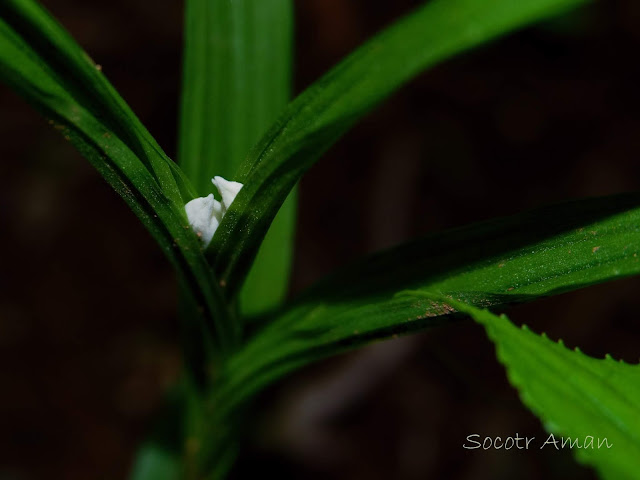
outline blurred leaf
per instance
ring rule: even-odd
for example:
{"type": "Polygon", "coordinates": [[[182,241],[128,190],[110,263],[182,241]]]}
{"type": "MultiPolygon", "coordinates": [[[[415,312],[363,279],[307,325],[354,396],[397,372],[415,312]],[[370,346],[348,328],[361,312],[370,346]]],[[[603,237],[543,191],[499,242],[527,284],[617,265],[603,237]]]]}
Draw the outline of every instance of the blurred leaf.
{"type": "Polygon", "coordinates": [[[488,41],[508,32],[579,4],[579,0],[433,0],[388,28],[358,49],[294,100],[253,150],[243,165],[238,180],[245,184],[221,224],[207,252],[213,263],[215,272],[225,285],[230,298],[236,294],[248,270],[266,231],[283,201],[304,172],[349,128],[374,106],[421,71],[455,54],[488,41]]]}
{"type": "Polygon", "coordinates": [[[485,327],[488,335],[495,344],[499,361],[505,365],[511,383],[519,390],[522,402],[544,421],[546,429],[554,434],[538,443],[546,449],[561,448],[563,440],[569,445],[577,440],[581,448],[572,448],[573,453],[579,461],[597,468],[607,478],[635,480],[640,470],[640,366],[614,361],[609,355],[604,359],[597,359],[586,356],[577,349],[573,351],[566,348],[562,342],[556,344],[544,335],[539,336],[526,327],[518,328],[504,316],[497,316],[488,311],[478,309],[460,302],[444,299],[452,308],[471,316],[485,327]],[[587,448],[590,436],[593,448],[587,448]]]}
{"type": "Polygon", "coordinates": [[[230,358],[214,401],[223,412],[241,403],[263,387],[285,374],[308,363],[375,340],[426,329],[453,320],[451,307],[428,300],[399,294],[406,290],[422,290],[438,292],[477,306],[488,306],[522,302],[640,273],[640,194],[628,194],[566,203],[431,235],[418,241],[374,255],[337,272],[310,289],[254,336],[243,349],[230,358]]]}
{"type": "MultiPolygon", "coordinates": [[[[292,48],[292,0],[188,0],[186,6],[184,80],[180,134],[179,162],[201,196],[213,191],[210,179],[219,174],[228,179],[235,179],[238,168],[252,147],[288,102],[290,95],[292,48]]],[[[293,232],[295,224],[295,197],[291,197],[282,208],[271,227],[240,296],[242,312],[246,314],[254,314],[279,305],[287,292],[293,246],[293,232]]]]}
{"type": "Polygon", "coordinates": [[[197,389],[193,388],[188,374],[185,374],[177,384],[166,393],[165,402],[160,411],[150,435],[141,446],[138,451],[129,476],[130,480],[179,480],[183,478],[184,470],[184,448],[185,438],[190,434],[189,417],[194,414],[193,404],[197,394],[197,389]]]}
{"type": "Polygon", "coordinates": [[[30,0],[7,0],[0,3],[0,79],[18,92],[48,118],[55,128],[71,141],[123,198],[155,238],[178,272],[180,281],[189,293],[195,309],[201,312],[200,338],[206,349],[213,340],[223,349],[231,342],[227,319],[228,315],[212,272],[205,259],[198,239],[189,229],[183,204],[193,196],[190,185],[177,166],[168,158],[102,74],[99,68],[60,25],[36,3],[30,0]]]}
{"type": "Polygon", "coordinates": [[[142,446],[138,452],[132,470],[130,477],[131,480],[180,480],[182,477],[182,460],[180,456],[176,456],[174,452],[168,451],[153,443],[149,443],[142,446]]]}

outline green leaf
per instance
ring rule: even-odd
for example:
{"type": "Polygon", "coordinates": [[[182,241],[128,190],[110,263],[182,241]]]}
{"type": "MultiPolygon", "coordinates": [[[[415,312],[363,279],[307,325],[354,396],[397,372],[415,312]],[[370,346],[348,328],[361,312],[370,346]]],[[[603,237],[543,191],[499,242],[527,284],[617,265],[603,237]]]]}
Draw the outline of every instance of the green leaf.
{"type": "Polygon", "coordinates": [[[244,348],[229,359],[214,401],[224,411],[242,403],[266,385],[294,369],[313,361],[375,340],[422,330],[453,320],[451,306],[401,294],[408,289],[440,292],[476,306],[502,305],[526,301],[640,273],[640,193],[569,202],[432,235],[420,240],[374,255],[337,272],[310,289],[251,338],[244,348]]]}
{"type": "Polygon", "coordinates": [[[556,344],[544,335],[539,336],[526,327],[518,328],[504,316],[497,316],[486,310],[481,310],[457,301],[444,299],[455,309],[471,316],[485,327],[488,335],[495,344],[499,361],[505,365],[511,383],[519,390],[522,402],[541,419],[552,435],[540,443],[540,447],[547,449],[561,448],[564,440],[567,450],[571,443],[576,441],[583,447],[571,449],[579,461],[597,468],[606,478],[631,480],[637,478],[640,470],[640,365],[629,365],[608,356],[604,359],[591,358],[576,350],[568,350],[562,342],[556,344]]]}
{"type": "Polygon", "coordinates": [[[189,375],[185,372],[181,380],[166,393],[164,404],[160,410],[148,437],[139,448],[129,476],[130,480],[179,480],[184,478],[185,468],[184,462],[185,456],[185,445],[187,436],[192,434],[193,430],[190,425],[191,417],[201,417],[194,407],[197,403],[198,391],[193,384],[189,375]]]}
{"type": "Polygon", "coordinates": [[[180,480],[182,472],[181,458],[157,445],[151,443],[143,445],[137,454],[136,460],[129,478],[132,480],[180,480]]]}
{"type": "Polygon", "coordinates": [[[225,285],[229,296],[233,297],[237,292],[265,233],[280,206],[290,191],[306,170],[349,128],[373,107],[399,87],[425,69],[455,54],[488,41],[508,32],[581,3],[577,0],[433,0],[388,28],[358,49],[294,100],[253,150],[243,165],[239,178],[245,185],[224,218],[207,252],[218,276],[225,285]]]}
{"type": "Polygon", "coordinates": [[[60,25],[36,2],[29,0],[7,0],[0,3],[0,78],[24,97],[51,121],[52,125],[71,141],[123,198],[151,233],[178,272],[180,281],[200,315],[201,349],[211,350],[214,341],[220,350],[227,349],[232,340],[227,311],[212,271],[205,259],[197,237],[190,232],[183,204],[193,196],[191,186],[178,167],[168,158],[102,74],[99,68],[60,25]]]}
{"type": "Polygon", "coordinates": [[[266,235],[240,292],[240,301],[241,313],[245,316],[254,316],[281,306],[287,295],[289,288],[289,282],[293,260],[297,206],[297,188],[294,188],[278,212],[266,235]]]}
{"type": "MultiPolygon", "coordinates": [[[[238,168],[252,147],[286,105],[290,96],[292,45],[292,0],[188,0],[186,6],[184,73],[180,135],[179,162],[201,196],[212,192],[211,178],[219,174],[228,179],[236,179],[238,168]]],[[[254,314],[279,305],[286,296],[292,257],[295,216],[295,196],[285,203],[272,225],[240,296],[242,312],[246,314],[254,314]]]]}

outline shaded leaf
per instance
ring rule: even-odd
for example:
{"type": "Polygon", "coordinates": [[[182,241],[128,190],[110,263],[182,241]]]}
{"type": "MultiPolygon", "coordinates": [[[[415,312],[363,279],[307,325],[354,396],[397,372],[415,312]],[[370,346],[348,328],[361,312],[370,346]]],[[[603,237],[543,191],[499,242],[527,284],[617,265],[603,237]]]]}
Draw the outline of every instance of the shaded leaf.
{"type": "Polygon", "coordinates": [[[453,309],[448,305],[401,294],[407,290],[436,291],[477,306],[495,306],[526,301],[640,273],[640,194],[628,194],[565,203],[444,232],[374,255],[337,272],[313,287],[253,336],[245,347],[231,358],[214,401],[224,410],[240,404],[261,388],[287,373],[310,362],[375,340],[422,330],[453,320],[453,309]]]}
{"type": "Polygon", "coordinates": [[[38,4],[30,0],[7,0],[0,3],[0,78],[24,97],[51,121],[55,128],[71,141],[123,198],[152,234],[176,269],[190,299],[201,313],[201,339],[204,349],[210,349],[214,341],[222,349],[232,342],[228,321],[228,315],[212,272],[203,255],[198,239],[189,229],[183,205],[193,194],[189,183],[176,165],[168,158],[102,74],[99,68],[60,25],[38,4]]]}

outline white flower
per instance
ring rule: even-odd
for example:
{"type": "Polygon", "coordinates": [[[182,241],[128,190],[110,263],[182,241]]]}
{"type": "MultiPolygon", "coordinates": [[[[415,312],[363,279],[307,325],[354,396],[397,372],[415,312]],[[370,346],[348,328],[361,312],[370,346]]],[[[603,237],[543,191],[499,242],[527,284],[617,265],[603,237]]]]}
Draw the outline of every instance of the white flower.
{"type": "Polygon", "coordinates": [[[219,176],[212,178],[212,182],[220,194],[222,203],[215,199],[213,194],[203,197],[196,198],[192,200],[185,205],[185,209],[189,223],[195,232],[201,239],[205,247],[209,244],[224,215],[228,209],[243,185],[240,183],[226,180],[219,176]]]}

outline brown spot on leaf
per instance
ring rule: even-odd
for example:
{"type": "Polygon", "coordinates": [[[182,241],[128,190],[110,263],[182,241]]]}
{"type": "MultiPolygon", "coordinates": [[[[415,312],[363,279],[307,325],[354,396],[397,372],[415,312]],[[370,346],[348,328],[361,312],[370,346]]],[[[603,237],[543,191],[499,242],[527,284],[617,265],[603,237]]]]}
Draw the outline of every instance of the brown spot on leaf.
{"type": "Polygon", "coordinates": [[[453,307],[445,303],[430,302],[431,306],[430,310],[425,313],[427,317],[444,315],[449,314],[456,311],[453,307]]]}

